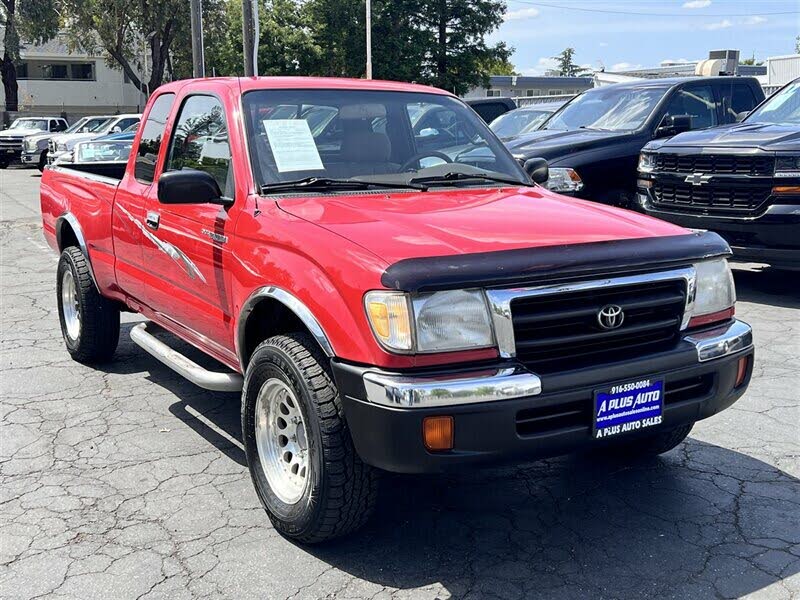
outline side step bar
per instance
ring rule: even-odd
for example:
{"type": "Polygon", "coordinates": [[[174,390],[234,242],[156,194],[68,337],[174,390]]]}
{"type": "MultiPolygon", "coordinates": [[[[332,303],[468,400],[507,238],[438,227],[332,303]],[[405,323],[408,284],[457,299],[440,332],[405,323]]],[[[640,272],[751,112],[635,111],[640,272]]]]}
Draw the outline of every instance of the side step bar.
{"type": "Polygon", "coordinates": [[[214,391],[232,392],[241,391],[243,386],[243,378],[241,374],[233,372],[216,372],[207,370],[197,364],[159,340],[146,330],[148,323],[142,323],[132,328],[130,335],[133,342],[157,359],[199,387],[214,391]]]}

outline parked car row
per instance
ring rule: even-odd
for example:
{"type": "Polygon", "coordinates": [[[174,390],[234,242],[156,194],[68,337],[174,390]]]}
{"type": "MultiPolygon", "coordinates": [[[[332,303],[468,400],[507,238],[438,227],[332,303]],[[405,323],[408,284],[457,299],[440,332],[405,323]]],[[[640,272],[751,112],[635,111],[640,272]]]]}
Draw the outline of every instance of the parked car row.
{"type": "Polygon", "coordinates": [[[490,125],[521,164],[535,157],[548,160],[549,178],[545,185],[553,191],[606,204],[638,210],[678,224],[717,231],[733,246],[735,259],[765,262],[784,268],[800,268],[800,141],[800,82],[792,83],[766,101],[757,80],[745,77],[696,77],[637,81],[588,90],[532,126],[528,125],[529,112],[538,106],[515,109],[496,118],[490,125]]]}
{"type": "Polygon", "coordinates": [[[0,132],[0,168],[5,168],[17,160],[26,166],[36,166],[42,171],[47,164],[52,164],[59,160],[73,161],[73,149],[77,143],[93,140],[127,131],[134,131],[141,118],[139,114],[87,116],[82,118],[70,126],[63,117],[21,117],[12,122],[8,129],[0,132]]]}

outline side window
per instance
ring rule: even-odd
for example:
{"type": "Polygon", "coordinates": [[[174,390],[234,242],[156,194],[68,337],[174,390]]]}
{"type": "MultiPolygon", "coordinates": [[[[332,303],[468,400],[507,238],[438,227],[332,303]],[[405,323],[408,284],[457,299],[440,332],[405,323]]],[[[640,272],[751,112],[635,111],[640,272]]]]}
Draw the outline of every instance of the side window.
{"type": "Polygon", "coordinates": [[[159,96],[154,102],[147,119],[141,131],[141,136],[135,162],[135,178],[144,183],[151,183],[154,178],[156,163],[167,120],[171,110],[174,99],[174,94],[168,93],[159,96]]]}
{"type": "Polygon", "coordinates": [[[726,109],[726,122],[734,122],[738,114],[742,112],[749,112],[754,108],[757,102],[752,90],[748,85],[732,85],[730,104],[726,109]]]}
{"type": "Polygon", "coordinates": [[[119,128],[120,132],[124,131],[126,129],[132,125],[140,121],[138,118],[127,118],[125,119],[121,119],[115,126],[115,128],[119,128]]]}
{"type": "Polygon", "coordinates": [[[665,116],[691,115],[691,129],[702,129],[718,125],[717,106],[712,88],[708,86],[690,86],[676,91],[670,100],[666,110],[665,116]]]}
{"type": "Polygon", "coordinates": [[[215,178],[221,190],[226,197],[233,197],[234,191],[232,162],[224,110],[219,100],[215,97],[203,95],[195,95],[187,98],[182,107],[173,131],[170,149],[165,171],[192,169],[206,171],[215,178]]]}

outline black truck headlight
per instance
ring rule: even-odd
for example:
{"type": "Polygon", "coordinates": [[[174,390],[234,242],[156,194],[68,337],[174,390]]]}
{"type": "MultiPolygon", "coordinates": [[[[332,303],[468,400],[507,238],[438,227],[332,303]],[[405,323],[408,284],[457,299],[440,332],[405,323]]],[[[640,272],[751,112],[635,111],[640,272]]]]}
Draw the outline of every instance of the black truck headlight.
{"type": "Polygon", "coordinates": [[[800,177],[800,156],[777,156],[775,164],[775,177],[800,177]]]}
{"type": "Polygon", "coordinates": [[[655,154],[647,152],[642,152],[639,157],[638,170],[643,173],[648,173],[652,172],[655,168],[655,163],[656,161],[655,154]]]}
{"type": "Polygon", "coordinates": [[[487,303],[482,290],[450,290],[411,296],[403,292],[389,291],[372,291],[365,294],[365,309],[373,332],[380,344],[390,351],[405,353],[422,353],[445,352],[494,347],[494,335],[487,303]]]}

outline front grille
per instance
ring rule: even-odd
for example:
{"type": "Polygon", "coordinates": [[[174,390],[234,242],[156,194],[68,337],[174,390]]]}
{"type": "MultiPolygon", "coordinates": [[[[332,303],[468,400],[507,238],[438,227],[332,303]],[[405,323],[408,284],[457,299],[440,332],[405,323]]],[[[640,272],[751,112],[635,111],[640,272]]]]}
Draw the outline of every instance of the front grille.
{"type": "MultiPolygon", "coordinates": [[[[589,429],[592,425],[592,412],[593,394],[588,392],[585,399],[565,403],[524,409],[517,412],[516,419],[516,431],[521,436],[549,435],[574,430],[589,429]]],[[[713,372],[702,375],[664,383],[664,405],[669,406],[684,402],[702,399],[712,391],[715,379],[713,372]]]]}
{"type": "Polygon", "coordinates": [[[683,211],[702,213],[715,213],[737,215],[746,215],[755,213],[765,204],[771,194],[771,185],[758,184],[750,185],[745,184],[727,187],[705,185],[701,186],[655,182],[653,186],[654,204],[659,207],[666,208],[679,208],[683,211]]]}
{"type": "Polygon", "coordinates": [[[691,155],[685,155],[665,153],[656,153],[655,158],[655,170],[662,172],[718,174],[767,175],[772,175],[774,170],[774,157],[759,155],[727,155],[723,154],[691,155]]]}
{"type": "Polygon", "coordinates": [[[650,353],[670,348],[676,344],[685,307],[686,281],[676,279],[520,298],[512,300],[511,307],[517,359],[538,373],[568,370],[594,364],[608,363],[629,359],[645,352],[650,353]],[[598,312],[608,304],[618,305],[624,311],[624,322],[616,329],[604,330],[598,322],[598,312]]]}
{"type": "Polygon", "coordinates": [[[18,138],[0,137],[0,151],[11,150],[20,151],[22,148],[23,138],[18,138]]]}

